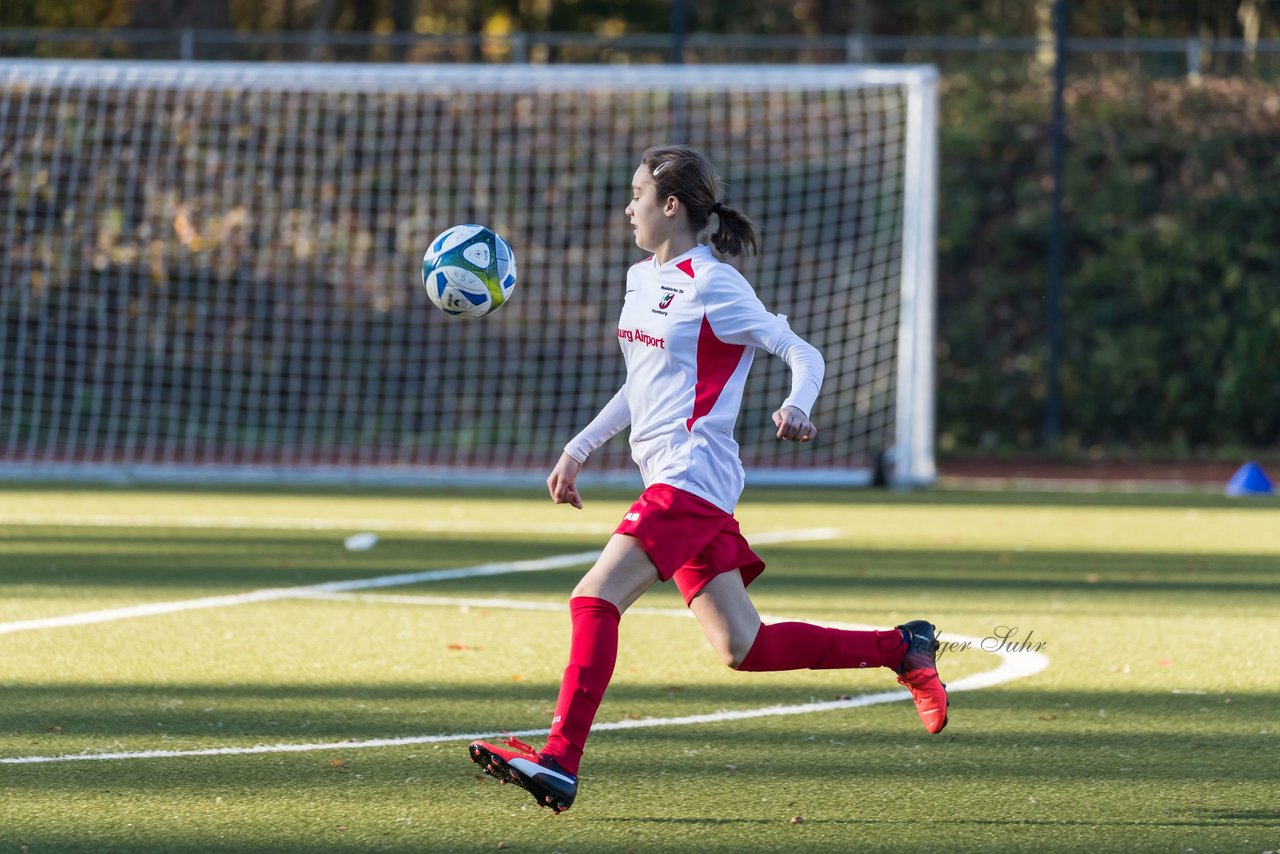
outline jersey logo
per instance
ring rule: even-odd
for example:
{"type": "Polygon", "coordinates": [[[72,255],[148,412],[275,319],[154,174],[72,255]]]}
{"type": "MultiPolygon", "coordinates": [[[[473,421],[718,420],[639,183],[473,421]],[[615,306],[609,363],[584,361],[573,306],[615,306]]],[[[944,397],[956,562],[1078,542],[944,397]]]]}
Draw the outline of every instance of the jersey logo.
{"type": "Polygon", "coordinates": [[[662,298],[658,304],[658,309],[667,309],[673,301],[674,295],[673,293],[667,292],[662,298]]]}
{"type": "Polygon", "coordinates": [[[635,522],[640,520],[640,514],[637,512],[628,512],[623,516],[624,521],[635,522]]]}

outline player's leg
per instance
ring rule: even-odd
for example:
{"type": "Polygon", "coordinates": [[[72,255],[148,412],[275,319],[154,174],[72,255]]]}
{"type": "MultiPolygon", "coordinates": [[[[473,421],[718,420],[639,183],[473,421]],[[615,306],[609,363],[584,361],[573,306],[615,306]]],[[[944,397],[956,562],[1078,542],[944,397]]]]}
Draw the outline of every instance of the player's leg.
{"type": "Polygon", "coordinates": [[[610,602],[622,613],[650,587],[659,580],[659,575],[648,555],[634,537],[615,533],[606,545],[600,556],[575,587],[571,596],[599,598],[610,602]]]}
{"type": "Polygon", "coordinates": [[[570,600],[572,629],[569,662],[564,672],[560,691],[547,742],[540,755],[552,758],[576,775],[591,725],[614,671],[618,645],[618,630],[621,614],[660,578],[657,571],[636,538],[615,533],[593,566],[577,584],[570,600]]]}
{"type": "Polygon", "coordinates": [[[712,648],[729,667],[738,668],[749,653],[763,624],[745,588],[740,570],[736,569],[716,575],[689,602],[689,606],[712,648]]]}
{"type": "Polygon", "coordinates": [[[712,646],[728,665],[742,671],[783,671],[787,670],[886,667],[898,673],[898,681],[911,690],[920,718],[929,732],[937,733],[947,724],[947,696],[936,670],[935,652],[937,645],[934,626],[925,621],[912,621],[889,631],[835,629],[802,622],[762,623],[748,595],[738,570],[718,574],[688,603],[712,646]]]}
{"type": "Polygon", "coordinates": [[[572,629],[569,662],[565,670],[550,732],[544,749],[537,751],[517,739],[508,739],[506,748],[481,741],[470,744],[470,756],[491,775],[529,790],[540,805],[548,805],[557,813],[571,806],[576,795],[578,770],[588,733],[613,673],[617,654],[620,614],[659,578],[657,571],[634,537],[614,534],[596,562],[575,587],[570,603],[572,629]]]}
{"type": "Polygon", "coordinates": [[[730,667],[745,671],[776,671],[802,669],[831,669],[899,666],[907,645],[904,633],[897,629],[885,631],[858,631],[835,629],[802,622],[762,623],[747,593],[738,570],[717,574],[688,604],[712,645],[730,667]]]}

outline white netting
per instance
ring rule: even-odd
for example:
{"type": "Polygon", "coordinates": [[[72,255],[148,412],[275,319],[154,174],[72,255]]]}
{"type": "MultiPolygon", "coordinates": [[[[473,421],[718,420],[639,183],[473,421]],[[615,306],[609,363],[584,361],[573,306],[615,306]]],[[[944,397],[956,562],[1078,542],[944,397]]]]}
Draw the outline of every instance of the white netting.
{"type": "MultiPolygon", "coordinates": [[[[640,258],[624,214],[634,165],[647,145],[678,141],[703,149],[722,171],[730,201],[763,229],[764,255],[738,263],[766,303],[825,353],[829,372],[814,418],[823,432],[815,447],[778,444],[768,415],[785,396],[789,373],[776,359],[757,360],[738,431],[748,469],[757,480],[858,481],[881,453],[894,452],[903,482],[932,477],[933,74],[927,69],[822,67],[349,66],[0,61],[0,474],[383,480],[544,476],[562,446],[619,387],[623,368],[614,333],[626,267],[640,258]],[[434,234],[464,221],[491,225],[513,246],[521,276],[511,303],[483,321],[449,319],[430,305],[418,279],[421,254],[434,234]]],[[[622,437],[596,452],[590,472],[632,472],[622,437]]]]}

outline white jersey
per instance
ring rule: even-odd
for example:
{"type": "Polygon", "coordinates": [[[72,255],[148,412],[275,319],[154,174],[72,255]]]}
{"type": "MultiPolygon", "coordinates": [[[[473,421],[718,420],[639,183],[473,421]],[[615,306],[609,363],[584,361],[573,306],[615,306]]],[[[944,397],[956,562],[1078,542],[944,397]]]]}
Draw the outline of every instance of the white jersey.
{"type": "Polygon", "coordinates": [[[690,492],[732,514],[744,485],[744,473],[733,434],[747,376],[757,347],[782,358],[792,369],[792,390],[782,405],[793,405],[809,415],[818,393],[825,368],[820,353],[791,330],[784,316],[769,314],[746,279],[733,267],[717,260],[708,247],[702,244],[660,266],[653,256],[630,267],[617,335],[628,371],[623,387],[588,426],[564,450],[581,463],[597,447],[629,424],[632,454],[646,485],[665,484],[690,492]]]}

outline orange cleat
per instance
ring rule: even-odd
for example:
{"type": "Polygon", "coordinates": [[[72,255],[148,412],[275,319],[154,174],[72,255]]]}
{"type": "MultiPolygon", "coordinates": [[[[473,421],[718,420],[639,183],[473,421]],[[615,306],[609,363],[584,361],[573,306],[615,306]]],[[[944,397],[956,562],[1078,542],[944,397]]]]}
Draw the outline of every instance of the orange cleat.
{"type": "Polygon", "coordinates": [[[915,620],[897,627],[907,634],[907,649],[898,673],[898,682],[910,690],[920,718],[926,730],[933,735],[940,732],[947,726],[949,703],[945,684],[941,682],[937,669],[935,653],[939,646],[936,636],[936,627],[925,620],[915,620]]]}
{"type": "Polygon", "coordinates": [[[504,738],[507,748],[479,741],[469,744],[469,753],[473,762],[481,766],[486,773],[504,783],[515,784],[529,791],[540,806],[550,807],[556,815],[569,808],[574,802],[578,784],[577,777],[567,772],[553,759],[539,756],[533,748],[515,737],[504,738]]]}

